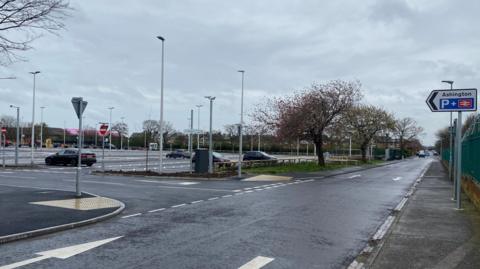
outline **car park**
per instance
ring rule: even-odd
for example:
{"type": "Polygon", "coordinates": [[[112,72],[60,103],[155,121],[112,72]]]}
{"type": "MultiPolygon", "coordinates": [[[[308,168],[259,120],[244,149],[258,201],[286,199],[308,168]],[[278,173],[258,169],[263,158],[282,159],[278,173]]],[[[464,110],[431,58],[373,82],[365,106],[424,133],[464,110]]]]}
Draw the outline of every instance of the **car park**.
{"type": "MultiPolygon", "coordinates": [[[[65,149],[58,152],[45,158],[45,165],[69,165],[76,166],[78,163],[78,150],[73,148],[69,149],[65,149]]],[[[96,156],[94,152],[88,151],[82,151],[81,156],[81,164],[84,164],[88,166],[92,166],[96,161],[96,156]]]]}

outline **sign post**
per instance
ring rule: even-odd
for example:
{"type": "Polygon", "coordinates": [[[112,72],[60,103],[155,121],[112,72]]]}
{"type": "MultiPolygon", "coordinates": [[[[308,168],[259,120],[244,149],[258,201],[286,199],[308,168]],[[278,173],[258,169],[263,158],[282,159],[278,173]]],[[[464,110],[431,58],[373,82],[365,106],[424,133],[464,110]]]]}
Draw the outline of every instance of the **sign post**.
{"type": "Polygon", "coordinates": [[[105,137],[108,131],[108,129],[109,125],[106,123],[100,123],[101,125],[99,131],[99,133],[102,137],[102,171],[104,172],[105,170],[104,161],[105,137]]]}
{"type": "Polygon", "coordinates": [[[4,169],[6,167],[5,160],[5,155],[6,139],[6,131],[7,131],[6,127],[2,127],[1,130],[1,135],[3,139],[2,142],[3,140],[2,148],[3,146],[2,155],[2,165],[4,169]]]}
{"type": "Polygon", "coordinates": [[[456,120],[455,143],[456,147],[455,154],[455,162],[454,175],[455,179],[454,184],[454,197],[456,200],[456,208],[461,210],[461,187],[462,169],[461,171],[462,163],[461,157],[462,149],[462,111],[477,111],[477,88],[471,88],[469,89],[433,90],[430,94],[426,101],[432,112],[458,112],[457,122],[456,120]]]}
{"type": "Polygon", "coordinates": [[[82,136],[82,116],[85,109],[88,103],[87,101],[84,101],[82,97],[75,97],[71,99],[72,104],[79,120],[79,128],[77,145],[78,149],[77,171],[76,172],[76,196],[80,198],[82,194],[80,188],[81,166],[81,155],[83,145],[82,136]]]}

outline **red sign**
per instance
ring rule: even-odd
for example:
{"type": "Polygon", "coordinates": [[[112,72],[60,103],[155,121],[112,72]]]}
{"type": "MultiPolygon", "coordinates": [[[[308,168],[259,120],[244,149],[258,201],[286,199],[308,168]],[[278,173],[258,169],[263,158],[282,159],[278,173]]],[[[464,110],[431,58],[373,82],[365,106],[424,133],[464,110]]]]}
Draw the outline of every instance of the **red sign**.
{"type": "Polygon", "coordinates": [[[2,126],[1,131],[4,135],[7,131],[8,130],[4,127],[3,128],[2,126]]]}
{"type": "Polygon", "coordinates": [[[473,103],[473,99],[460,99],[459,102],[459,107],[462,108],[469,108],[473,107],[472,105],[473,103]]]}
{"type": "Polygon", "coordinates": [[[103,124],[100,126],[99,133],[101,136],[105,136],[107,134],[108,130],[108,126],[107,124],[103,124]]]}

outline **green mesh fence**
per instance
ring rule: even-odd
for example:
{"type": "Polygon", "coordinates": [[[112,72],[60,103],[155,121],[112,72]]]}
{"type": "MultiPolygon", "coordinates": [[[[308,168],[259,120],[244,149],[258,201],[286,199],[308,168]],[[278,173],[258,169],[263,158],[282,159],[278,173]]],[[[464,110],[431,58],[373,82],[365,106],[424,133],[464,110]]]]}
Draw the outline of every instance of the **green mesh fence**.
{"type": "Polygon", "coordinates": [[[478,115],[472,125],[464,135],[462,145],[462,173],[471,176],[480,184],[480,115],[478,115]]]}

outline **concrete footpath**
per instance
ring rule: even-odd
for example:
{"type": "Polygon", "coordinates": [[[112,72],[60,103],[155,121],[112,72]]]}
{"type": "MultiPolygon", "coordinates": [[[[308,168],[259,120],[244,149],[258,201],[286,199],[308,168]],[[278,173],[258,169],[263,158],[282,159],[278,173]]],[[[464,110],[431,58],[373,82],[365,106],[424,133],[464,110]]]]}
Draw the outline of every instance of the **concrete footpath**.
{"type": "Polygon", "coordinates": [[[462,194],[463,210],[455,210],[455,202],[451,200],[452,194],[452,183],[448,180],[446,172],[439,162],[435,160],[427,172],[391,228],[389,233],[377,252],[366,266],[368,268],[480,268],[480,214],[466,198],[462,194]]]}
{"type": "Polygon", "coordinates": [[[124,207],[123,203],[113,199],[87,194],[83,194],[81,198],[76,198],[73,192],[59,190],[39,189],[34,189],[26,187],[13,187],[0,185],[0,244],[8,242],[63,230],[97,222],[113,216],[121,212],[124,207]]]}

